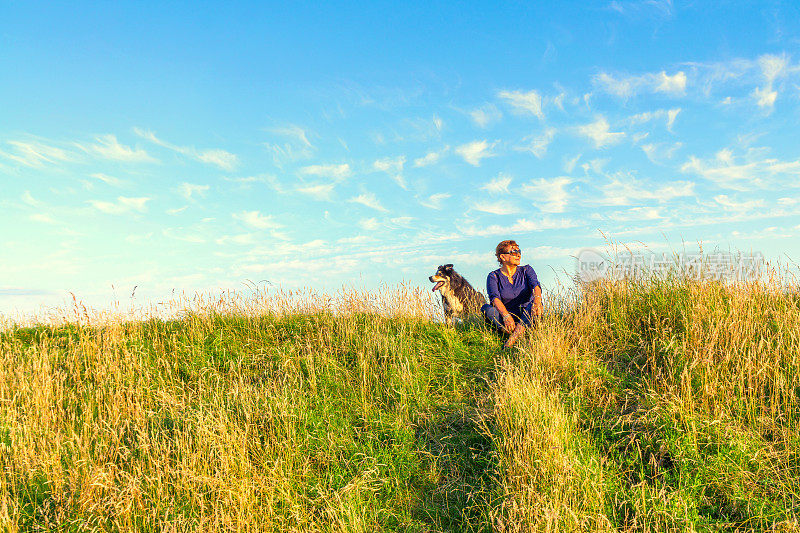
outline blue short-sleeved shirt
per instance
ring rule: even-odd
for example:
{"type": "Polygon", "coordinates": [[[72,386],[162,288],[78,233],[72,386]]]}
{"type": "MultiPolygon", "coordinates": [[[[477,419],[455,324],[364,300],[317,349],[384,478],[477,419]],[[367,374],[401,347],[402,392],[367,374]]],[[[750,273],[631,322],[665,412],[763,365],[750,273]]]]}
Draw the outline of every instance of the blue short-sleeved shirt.
{"type": "Polygon", "coordinates": [[[487,278],[487,291],[490,304],[498,297],[510,313],[522,318],[522,309],[526,308],[529,314],[534,297],[534,289],[537,285],[541,287],[534,269],[529,265],[520,265],[513,276],[513,283],[503,274],[501,269],[490,272],[487,278]]]}

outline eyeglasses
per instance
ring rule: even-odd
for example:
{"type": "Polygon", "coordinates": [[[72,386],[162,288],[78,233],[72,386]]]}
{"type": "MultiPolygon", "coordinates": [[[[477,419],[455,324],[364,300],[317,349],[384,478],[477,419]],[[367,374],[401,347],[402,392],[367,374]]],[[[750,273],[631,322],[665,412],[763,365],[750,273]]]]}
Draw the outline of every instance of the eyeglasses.
{"type": "Polygon", "coordinates": [[[519,248],[515,248],[506,252],[505,253],[509,255],[521,255],[521,251],[519,248]]]}

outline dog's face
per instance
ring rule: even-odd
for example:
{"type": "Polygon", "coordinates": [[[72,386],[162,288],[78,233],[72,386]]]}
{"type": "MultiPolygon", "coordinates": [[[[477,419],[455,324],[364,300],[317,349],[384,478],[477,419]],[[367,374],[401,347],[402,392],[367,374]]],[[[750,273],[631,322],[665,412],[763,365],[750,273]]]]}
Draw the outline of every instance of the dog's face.
{"type": "Polygon", "coordinates": [[[449,288],[451,276],[453,275],[453,264],[447,264],[445,265],[440,265],[434,275],[429,276],[429,280],[435,284],[432,290],[433,291],[449,288]]]}

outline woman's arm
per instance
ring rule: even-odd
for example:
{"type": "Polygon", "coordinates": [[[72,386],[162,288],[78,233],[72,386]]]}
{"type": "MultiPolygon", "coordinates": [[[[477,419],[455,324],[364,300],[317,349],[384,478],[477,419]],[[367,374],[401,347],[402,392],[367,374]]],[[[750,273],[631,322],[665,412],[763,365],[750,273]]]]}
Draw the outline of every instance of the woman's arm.
{"type": "Polygon", "coordinates": [[[532,306],[533,312],[536,316],[540,316],[543,314],[543,310],[541,286],[533,268],[529,264],[526,272],[528,283],[533,286],[533,299],[532,306]]]}
{"type": "Polygon", "coordinates": [[[492,301],[492,305],[499,311],[502,316],[509,315],[503,303],[500,299],[501,298],[496,298],[492,301]]]}
{"type": "Polygon", "coordinates": [[[534,299],[532,308],[536,316],[541,316],[543,313],[543,306],[542,302],[541,289],[540,285],[536,285],[534,289],[534,299]]]}
{"type": "MultiPolygon", "coordinates": [[[[508,312],[500,298],[496,298],[492,301],[492,305],[500,312],[506,331],[510,334],[514,331],[517,325],[514,320],[512,315],[508,312]]],[[[521,323],[518,325],[522,325],[521,323]]]]}

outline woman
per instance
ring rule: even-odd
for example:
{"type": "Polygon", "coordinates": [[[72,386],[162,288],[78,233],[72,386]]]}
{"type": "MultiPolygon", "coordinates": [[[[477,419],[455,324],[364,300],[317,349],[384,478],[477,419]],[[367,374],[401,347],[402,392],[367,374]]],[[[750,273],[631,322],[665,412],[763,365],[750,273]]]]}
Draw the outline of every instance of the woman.
{"type": "Polygon", "coordinates": [[[534,269],[529,265],[520,266],[521,251],[515,240],[504,240],[497,245],[495,254],[501,267],[489,273],[487,280],[487,291],[490,303],[483,305],[481,309],[487,322],[510,335],[503,348],[510,348],[527,328],[531,326],[531,317],[541,318],[543,310],[540,285],[534,269]]]}

